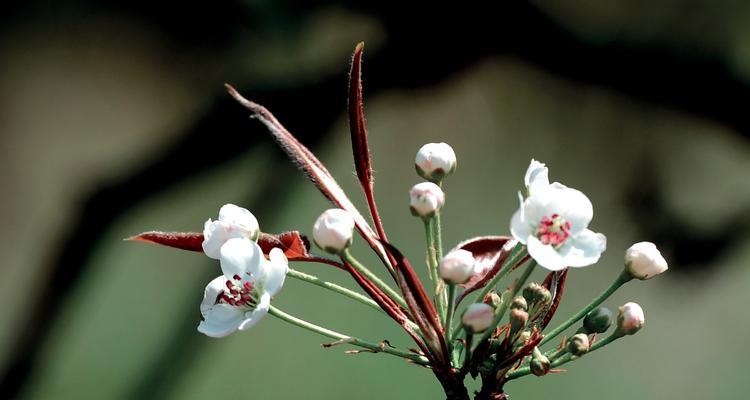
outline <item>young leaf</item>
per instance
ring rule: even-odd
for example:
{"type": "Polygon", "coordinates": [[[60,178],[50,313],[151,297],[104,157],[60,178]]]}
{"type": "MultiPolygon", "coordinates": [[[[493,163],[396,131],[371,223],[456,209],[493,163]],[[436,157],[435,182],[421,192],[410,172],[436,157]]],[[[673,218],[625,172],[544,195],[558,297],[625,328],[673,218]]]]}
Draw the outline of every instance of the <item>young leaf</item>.
{"type": "Polygon", "coordinates": [[[195,232],[176,232],[150,231],[126,238],[127,241],[137,241],[166,246],[186,250],[198,252],[203,252],[202,244],[203,240],[203,234],[195,232]]]}

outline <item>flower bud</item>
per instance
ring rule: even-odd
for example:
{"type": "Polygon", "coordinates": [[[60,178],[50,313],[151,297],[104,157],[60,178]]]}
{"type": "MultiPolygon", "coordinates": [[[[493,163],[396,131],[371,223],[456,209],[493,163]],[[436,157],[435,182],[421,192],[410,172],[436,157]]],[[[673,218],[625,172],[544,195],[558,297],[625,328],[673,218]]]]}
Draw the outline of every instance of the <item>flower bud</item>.
{"type": "Polygon", "coordinates": [[[567,345],[567,351],[571,354],[575,356],[581,356],[587,352],[588,352],[590,344],[589,340],[588,335],[581,333],[574,335],[568,340],[567,345]]]}
{"type": "Polygon", "coordinates": [[[494,308],[484,303],[473,303],[467,308],[462,317],[462,323],[470,333],[477,333],[482,332],[491,327],[494,317],[494,308]]]}
{"type": "Polygon", "coordinates": [[[524,330],[526,331],[521,332],[518,340],[519,344],[525,344],[531,337],[531,332],[528,330],[524,330]]]}
{"type": "Polygon", "coordinates": [[[618,323],[617,332],[627,335],[635,334],[637,331],[641,329],[645,322],[645,318],[641,306],[633,302],[629,302],[619,308],[618,323]]]}
{"type": "Polygon", "coordinates": [[[650,242],[639,242],[628,248],[625,254],[625,264],[628,271],[633,277],[642,280],[646,280],[651,278],[664,272],[668,269],[668,264],[655,245],[650,242]]]}
{"type": "Polygon", "coordinates": [[[440,261],[439,268],[439,272],[442,279],[452,284],[462,284],[468,281],[474,273],[474,258],[472,253],[466,250],[458,249],[450,252],[440,261]]]}
{"type": "Polygon", "coordinates": [[[425,179],[434,182],[438,182],[448,175],[455,171],[457,164],[456,155],[451,146],[445,143],[429,143],[424,145],[418,150],[415,160],[415,167],[418,174],[425,179]]]}
{"type": "Polygon", "coordinates": [[[443,205],[445,200],[445,196],[441,188],[432,182],[425,182],[414,185],[410,192],[410,208],[413,215],[424,218],[428,218],[434,215],[443,205]]]}
{"type": "Polygon", "coordinates": [[[511,310],[509,316],[511,332],[517,332],[523,329],[526,325],[528,321],[529,315],[525,310],[516,308],[511,310]]]}
{"type": "Polygon", "coordinates": [[[540,305],[544,306],[552,302],[552,298],[551,294],[548,289],[541,285],[533,282],[524,288],[523,292],[523,296],[526,300],[528,304],[533,306],[540,305]]]}
{"type": "Polygon", "coordinates": [[[585,333],[592,334],[597,334],[606,332],[612,323],[613,314],[607,307],[598,307],[587,314],[583,321],[583,326],[585,333]]]}
{"type": "Polygon", "coordinates": [[[530,368],[533,374],[537,376],[543,376],[547,374],[550,369],[550,360],[539,351],[538,347],[534,347],[532,358],[530,362],[530,368]]]}
{"type": "Polygon", "coordinates": [[[351,214],[343,209],[328,209],[319,216],[313,227],[313,239],[316,245],[325,251],[334,254],[339,254],[346,248],[351,245],[355,223],[351,214]]]}
{"type": "Polygon", "coordinates": [[[526,299],[522,296],[516,296],[513,300],[510,306],[511,309],[518,309],[526,311],[528,310],[528,307],[526,299]]]}
{"type": "Polygon", "coordinates": [[[493,309],[497,310],[501,305],[502,303],[502,297],[499,295],[493,290],[488,293],[483,299],[484,303],[489,305],[494,308],[493,309]]]}

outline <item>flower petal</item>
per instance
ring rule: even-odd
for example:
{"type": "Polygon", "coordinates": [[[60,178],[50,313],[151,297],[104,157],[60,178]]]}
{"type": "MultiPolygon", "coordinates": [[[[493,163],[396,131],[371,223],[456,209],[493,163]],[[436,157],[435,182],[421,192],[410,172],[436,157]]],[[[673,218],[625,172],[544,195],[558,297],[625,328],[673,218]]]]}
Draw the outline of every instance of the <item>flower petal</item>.
{"type": "Polygon", "coordinates": [[[239,323],[238,329],[242,331],[246,330],[256,325],[267,313],[270,306],[270,299],[271,295],[268,293],[263,293],[257,304],[256,308],[251,311],[245,312],[244,318],[240,324],[239,323]]]}
{"type": "Polygon", "coordinates": [[[525,175],[524,181],[527,188],[527,193],[531,195],[549,185],[548,170],[545,164],[532,159],[525,175]]]}
{"type": "Polygon", "coordinates": [[[535,194],[527,199],[527,205],[525,208],[526,218],[530,221],[537,223],[543,217],[550,217],[554,214],[558,214],[571,224],[570,233],[574,235],[586,229],[588,225],[593,217],[593,207],[589,199],[580,191],[555,182],[542,190],[538,190],[535,194]]]}
{"type": "Polygon", "coordinates": [[[553,246],[542,244],[535,236],[529,236],[527,244],[528,251],[532,258],[541,266],[551,271],[558,271],[566,268],[565,260],[563,258],[553,246]]]}
{"type": "Polygon", "coordinates": [[[220,263],[223,274],[228,279],[232,279],[236,274],[244,281],[248,280],[253,276],[257,277],[260,271],[261,264],[264,260],[263,254],[261,249],[257,243],[245,237],[241,238],[233,238],[228,240],[220,249],[220,263]]]}
{"type": "Polygon", "coordinates": [[[269,260],[264,260],[264,263],[261,277],[262,283],[261,283],[263,290],[273,296],[280,290],[283,285],[288,269],[288,261],[283,251],[279,248],[273,248],[269,254],[269,260]]]}
{"type": "Polygon", "coordinates": [[[206,286],[203,299],[200,305],[200,311],[204,318],[205,318],[209,311],[213,308],[217,301],[218,296],[223,293],[226,287],[226,283],[227,279],[223,275],[214,279],[206,286]]]}
{"type": "Polygon", "coordinates": [[[526,244],[527,238],[532,235],[532,230],[533,228],[529,222],[524,219],[523,205],[521,209],[520,207],[513,215],[511,220],[510,229],[512,235],[514,239],[521,243],[526,244]]]}
{"type": "Polygon", "coordinates": [[[600,257],[601,253],[606,249],[606,238],[603,234],[594,232],[588,229],[586,229],[570,239],[558,250],[568,267],[584,267],[596,263],[600,257]]]}
{"type": "Polygon", "coordinates": [[[198,325],[198,331],[208,336],[218,338],[227,336],[236,331],[243,322],[245,316],[242,310],[236,307],[231,306],[227,304],[216,304],[206,314],[203,321],[198,325]]]}
{"type": "Polygon", "coordinates": [[[234,226],[242,231],[247,235],[251,237],[259,230],[259,225],[255,216],[247,209],[231,204],[226,204],[220,208],[218,220],[234,226]]]}

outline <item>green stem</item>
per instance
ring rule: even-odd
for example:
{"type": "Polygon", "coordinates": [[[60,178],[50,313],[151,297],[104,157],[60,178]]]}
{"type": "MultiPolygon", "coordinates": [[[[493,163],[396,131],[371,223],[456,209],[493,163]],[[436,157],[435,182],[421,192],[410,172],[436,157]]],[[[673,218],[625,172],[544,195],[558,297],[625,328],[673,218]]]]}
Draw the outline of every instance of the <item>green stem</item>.
{"type": "MultiPolygon", "coordinates": [[[[434,247],[436,251],[436,258],[438,265],[443,258],[442,230],[441,219],[441,213],[439,209],[435,213],[432,226],[434,233],[433,239],[434,241],[434,247]]],[[[441,300],[445,310],[444,318],[444,326],[448,327],[451,326],[446,323],[447,320],[448,296],[445,289],[445,283],[439,287],[440,291],[440,300],[441,300]]]]}
{"type": "Polygon", "coordinates": [[[441,287],[443,284],[438,272],[438,266],[439,260],[437,256],[437,248],[435,244],[435,240],[433,226],[435,222],[434,217],[424,218],[425,234],[427,243],[428,261],[428,268],[431,280],[433,284],[434,302],[439,316],[441,316],[442,322],[445,326],[445,303],[442,294],[441,287]]]}
{"type": "Polygon", "coordinates": [[[341,254],[341,257],[355,269],[381,289],[402,307],[407,310],[409,309],[402,296],[389,286],[351,255],[349,249],[345,249],[341,254]]]}
{"type": "Polygon", "coordinates": [[[421,365],[429,365],[428,360],[424,357],[411,353],[391,348],[386,345],[381,345],[368,342],[355,337],[349,336],[311,323],[291,315],[271,305],[268,313],[288,323],[328,337],[344,343],[368,349],[376,353],[382,352],[401,357],[421,365]]]}
{"type": "Polygon", "coordinates": [[[376,302],[365,296],[352,290],[321,279],[315,276],[298,271],[293,269],[289,269],[287,276],[297,279],[301,281],[313,284],[343,295],[355,300],[383,313],[385,313],[376,302]]]}
{"type": "Polygon", "coordinates": [[[510,290],[509,297],[505,298],[498,310],[496,310],[494,319],[492,325],[484,333],[481,338],[477,343],[483,343],[488,340],[495,330],[494,328],[499,324],[512,300],[529,277],[537,264],[533,259],[526,268],[521,276],[515,282],[510,290]]]}
{"type": "Polygon", "coordinates": [[[448,283],[448,297],[447,312],[444,326],[445,326],[446,341],[448,345],[448,349],[449,353],[452,350],[453,344],[452,326],[455,308],[456,294],[456,284],[448,283]]]}
{"type": "MultiPolygon", "coordinates": [[[[597,350],[603,347],[624,335],[616,332],[601,341],[597,342],[591,346],[587,354],[597,350]]],[[[580,358],[569,353],[553,360],[551,358],[550,368],[555,368],[580,358]]],[[[506,381],[516,379],[526,375],[531,374],[530,366],[525,366],[509,373],[506,376],[506,381]]]]}
{"type": "Polygon", "coordinates": [[[541,346],[553,339],[569,327],[584,317],[608,298],[620,287],[627,282],[633,279],[631,275],[624,269],[622,272],[609,287],[589,304],[583,308],[577,313],[547,334],[539,344],[541,346]]]}

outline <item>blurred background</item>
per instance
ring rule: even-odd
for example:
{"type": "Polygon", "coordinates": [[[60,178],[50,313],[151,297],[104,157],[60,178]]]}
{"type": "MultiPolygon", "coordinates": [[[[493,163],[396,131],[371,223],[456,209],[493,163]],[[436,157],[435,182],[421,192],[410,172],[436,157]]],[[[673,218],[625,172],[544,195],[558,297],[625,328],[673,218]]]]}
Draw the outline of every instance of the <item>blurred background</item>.
{"type": "MultiPolygon", "coordinates": [[[[493,5],[471,0],[449,5],[412,6],[404,2],[304,2],[256,0],[192,3],[132,1],[125,3],[61,0],[4,4],[0,19],[0,215],[4,228],[0,233],[0,399],[144,399],[277,398],[438,399],[443,394],[430,372],[385,355],[343,355],[344,347],[320,348],[325,339],[270,317],[254,329],[216,341],[196,333],[203,287],[218,272],[217,263],[199,254],[121,241],[132,234],[154,229],[196,231],[228,201],[252,210],[266,233],[294,229],[307,233],[327,203],[273,144],[265,130],[224,93],[224,81],[266,106],[326,163],[357,204],[363,204],[353,173],[345,108],[348,61],[356,42],[365,41],[364,88],[379,202],[388,236],[420,267],[424,252],[421,223],[409,215],[407,190],[420,179],[413,173],[413,156],[422,143],[444,141],[454,146],[461,165],[446,183],[445,244],[449,248],[468,236],[506,233],[527,164],[532,157],[548,163],[551,177],[586,192],[596,207],[592,228],[608,235],[609,247],[598,266],[572,272],[557,321],[580,308],[618,276],[624,250],[636,240],[655,241],[670,261],[670,272],[654,280],[629,283],[605,304],[613,309],[627,301],[639,301],[648,315],[646,329],[569,365],[568,373],[518,380],[505,386],[514,399],[740,399],[747,395],[746,377],[750,245],[750,3],[736,0],[606,0],[504,1],[493,5]]],[[[289,312],[346,333],[405,347],[412,344],[386,317],[329,293],[289,279],[274,303],[289,312]]],[[[300,269],[354,288],[349,276],[321,265],[296,265],[300,269]]]]}

